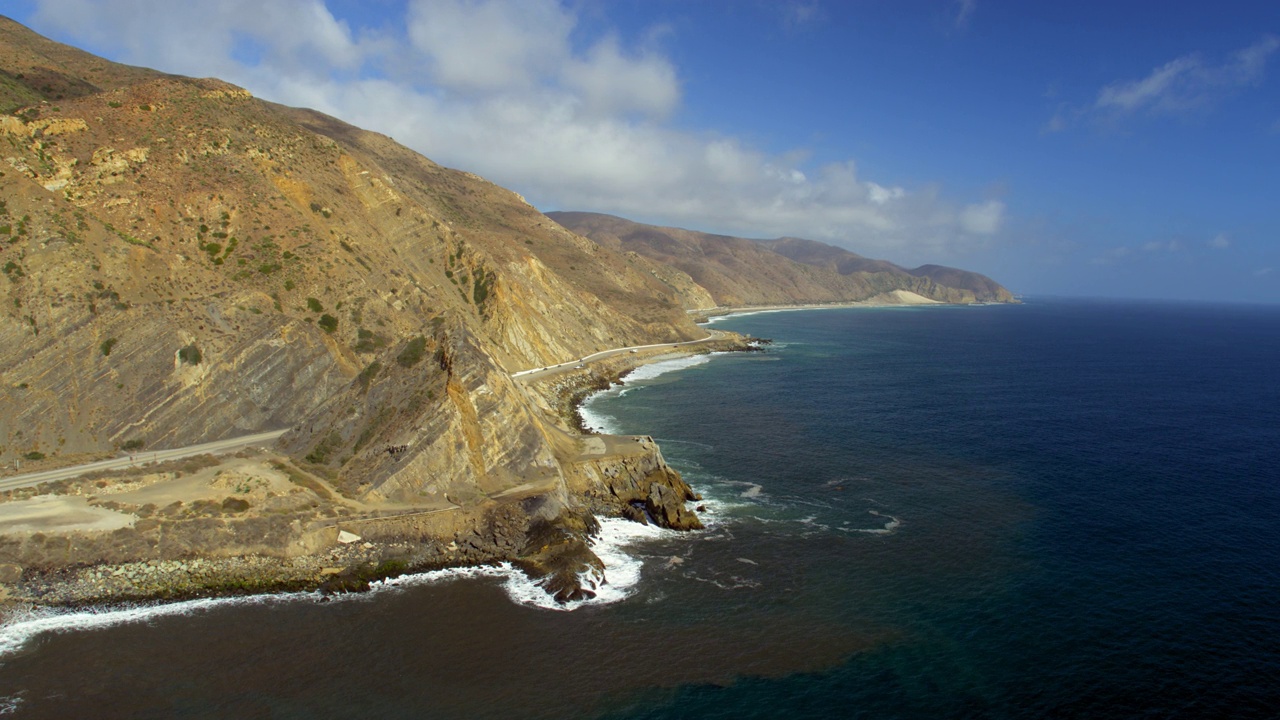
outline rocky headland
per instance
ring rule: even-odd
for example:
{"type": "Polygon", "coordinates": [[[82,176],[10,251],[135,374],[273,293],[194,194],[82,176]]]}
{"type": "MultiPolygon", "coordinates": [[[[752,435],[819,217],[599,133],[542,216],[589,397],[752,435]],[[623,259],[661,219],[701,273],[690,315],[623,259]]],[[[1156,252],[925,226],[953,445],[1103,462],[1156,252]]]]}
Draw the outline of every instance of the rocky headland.
{"type": "Polygon", "coordinates": [[[0,499],[0,596],[7,603],[57,605],[293,589],[356,590],[377,579],[416,570],[504,562],[520,567],[561,602],[588,597],[603,568],[589,544],[600,517],[621,517],[683,530],[698,528],[696,496],[649,438],[592,435],[578,425],[573,408],[585,394],[617,381],[631,366],[674,353],[748,348],[746,339],[697,327],[695,315],[723,305],[863,302],[908,297],[950,302],[1006,299],[1000,289],[948,268],[902,271],[802,248],[630,228],[595,217],[588,228],[551,220],[514,193],[466,172],[442,167],[387,138],[310,110],[277,106],[220,80],[187,78],[116,64],[42,37],[0,17],[0,431],[0,479],[105,457],[138,456],[139,467],[7,491],[0,499]],[[148,451],[284,430],[276,443],[227,456],[141,466],[148,451]],[[582,363],[601,350],[644,348],[582,363]]]}

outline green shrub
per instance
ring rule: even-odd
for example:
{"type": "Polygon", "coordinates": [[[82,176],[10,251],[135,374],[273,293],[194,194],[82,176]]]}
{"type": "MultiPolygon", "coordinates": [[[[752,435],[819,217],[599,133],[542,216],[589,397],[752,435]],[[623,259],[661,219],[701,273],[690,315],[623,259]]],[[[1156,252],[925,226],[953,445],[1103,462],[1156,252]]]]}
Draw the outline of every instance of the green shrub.
{"type": "Polygon", "coordinates": [[[361,371],[357,378],[357,382],[363,389],[367,389],[369,385],[379,372],[382,367],[381,363],[377,361],[373,361],[361,371]]]}
{"type": "Polygon", "coordinates": [[[25,454],[23,457],[28,460],[33,461],[37,461],[45,459],[46,456],[42,453],[38,451],[33,451],[25,454]]]}
{"type": "Polygon", "coordinates": [[[196,345],[193,343],[182,348],[178,351],[178,355],[181,362],[186,364],[197,365],[202,362],[202,354],[196,345]]]}
{"type": "Polygon", "coordinates": [[[482,306],[486,300],[493,282],[493,275],[484,273],[483,269],[478,269],[475,274],[475,281],[473,289],[473,297],[474,303],[478,306],[482,306]]]}
{"type": "Polygon", "coordinates": [[[397,363],[406,368],[413,367],[422,360],[426,345],[426,339],[422,336],[418,336],[408,342],[404,348],[399,354],[396,359],[397,363]]]}
{"type": "Polygon", "coordinates": [[[312,312],[317,313],[323,312],[324,308],[320,301],[316,298],[312,297],[308,297],[306,301],[308,309],[312,312]]]}
{"type": "Polygon", "coordinates": [[[145,441],[138,438],[125,441],[121,446],[121,450],[130,451],[140,449],[145,446],[145,441]]]}
{"type": "Polygon", "coordinates": [[[357,332],[358,340],[354,348],[357,352],[372,352],[387,345],[387,339],[382,336],[364,328],[359,328],[357,332]]]}
{"type": "Polygon", "coordinates": [[[100,350],[103,356],[109,356],[113,348],[118,342],[117,338],[109,338],[100,345],[100,350]]]}
{"type": "Polygon", "coordinates": [[[318,324],[322,329],[331,334],[336,331],[338,324],[338,318],[326,313],[322,316],[318,322],[318,324]]]}
{"type": "Polygon", "coordinates": [[[332,433],[316,446],[305,458],[307,462],[322,465],[328,461],[329,456],[333,451],[341,446],[342,442],[341,437],[336,433],[332,433]]]}

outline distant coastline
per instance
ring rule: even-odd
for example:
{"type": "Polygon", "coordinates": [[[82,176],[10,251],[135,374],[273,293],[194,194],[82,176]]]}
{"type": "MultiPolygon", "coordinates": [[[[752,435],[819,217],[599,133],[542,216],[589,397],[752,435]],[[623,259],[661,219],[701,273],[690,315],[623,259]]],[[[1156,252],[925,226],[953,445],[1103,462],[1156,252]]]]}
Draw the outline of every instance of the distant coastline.
{"type": "Polygon", "coordinates": [[[1006,303],[975,302],[971,303],[950,303],[928,299],[911,292],[900,290],[859,301],[835,301],[823,303],[782,304],[762,305],[722,306],[686,311],[700,324],[715,319],[738,315],[774,312],[852,308],[872,308],[938,306],[981,306],[1006,303]]]}

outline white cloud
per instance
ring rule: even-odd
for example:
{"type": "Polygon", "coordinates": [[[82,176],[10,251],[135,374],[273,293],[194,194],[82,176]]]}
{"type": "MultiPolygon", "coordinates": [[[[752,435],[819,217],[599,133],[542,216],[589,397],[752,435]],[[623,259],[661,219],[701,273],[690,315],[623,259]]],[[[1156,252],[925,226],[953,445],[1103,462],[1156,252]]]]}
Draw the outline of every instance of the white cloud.
{"type": "Polygon", "coordinates": [[[428,60],[433,79],[442,87],[467,92],[491,92],[511,89],[530,90],[543,77],[553,73],[569,59],[568,39],[575,22],[571,15],[554,2],[491,0],[484,2],[464,2],[460,0],[416,0],[408,5],[407,32],[412,48],[428,60]]]}
{"type": "Polygon", "coordinates": [[[157,0],[37,0],[36,29],[66,35],[125,61],[196,76],[218,76],[273,101],[310,107],[386,134],[442,164],[467,169],[513,189],[543,208],[594,210],[699,229],[755,236],[795,235],[846,243],[853,249],[906,263],[931,261],[986,245],[1001,231],[1007,207],[997,200],[969,204],[944,197],[937,187],[905,188],[860,178],[852,161],[812,165],[801,148],[781,155],[767,153],[739,138],[678,128],[666,121],[682,102],[679,72],[651,35],[632,45],[613,33],[583,38],[574,5],[551,0],[410,0],[387,27],[403,27],[405,33],[358,31],[334,16],[321,0],[222,0],[188,4],[157,0]]]}
{"type": "Polygon", "coordinates": [[[1264,277],[1271,274],[1275,268],[1269,267],[1262,267],[1252,273],[1257,277],[1264,277]]]}
{"type": "Polygon", "coordinates": [[[595,115],[605,116],[637,112],[656,117],[665,117],[677,106],[680,96],[675,70],[666,59],[650,54],[628,57],[621,50],[616,38],[608,37],[595,45],[584,60],[571,60],[563,69],[564,83],[582,98],[586,110],[595,115]]]}
{"type": "Polygon", "coordinates": [[[1095,265],[1113,265],[1133,255],[1133,250],[1126,246],[1118,246],[1108,250],[1101,255],[1092,259],[1091,263],[1095,265]]]}
{"type": "Polygon", "coordinates": [[[1105,266],[1114,265],[1127,261],[1138,262],[1141,258],[1158,254],[1182,252],[1186,247],[1185,243],[1176,238],[1167,240],[1152,240],[1135,247],[1125,246],[1117,246],[1109,249],[1091,260],[1092,264],[1105,266]]]}
{"type": "Polygon", "coordinates": [[[1199,54],[1191,54],[1176,58],[1155,68],[1142,79],[1115,81],[1101,88],[1093,102],[1085,106],[1060,105],[1041,131],[1048,133],[1059,132],[1080,120],[1114,121],[1139,114],[1158,115],[1175,115],[1206,111],[1226,98],[1244,89],[1261,84],[1269,58],[1280,48],[1280,38],[1265,34],[1260,40],[1238,51],[1218,64],[1208,62],[1199,54]]]}
{"type": "Polygon", "coordinates": [[[1101,89],[1094,106],[1099,109],[1112,109],[1124,112],[1131,112],[1142,108],[1173,109],[1188,103],[1190,98],[1181,97],[1187,93],[1178,91],[1178,85],[1187,84],[1192,73],[1202,67],[1200,60],[1193,56],[1176,59],[1158,68],[1145,78],[1135,81],[1113,83],[1101,89]]]}
{"type": "Polygon", "coordinates": [[[1225,249],[1231,246],[1231,242],[1229,236],[1224,233],[1219,233],[1207,242],[1209,246],[1216,249],[1225,249]]]}
{"type": "Polygon", "coordinates": [[[376,41],[363,41],[354,37],[346,23],[337,20],[320,0],[226,0],[216,3],[166,3],[153,0],[117,0],[108,3],[91,0],[55,0],[37,3],[36,26],[56,28],[83,40],[90,47],[116,51],[120,60],[168,71],[199,76],[244,75],[245,64],[234,57],[238,51],[249,50],[261,55],[261,64],[294,77],[317,76],[319,72],[353,70],[378,49],[376,41]]]}
{"type": "Polygon", "coordinates": [[[893,200],[900,199],[906,196],[906,192],[904,188],[898,187],[887,188],[873,182],[867,182],[870,201],[878,205],[883,205],[893,200]]]}
{"type": "Polygon", "coordinates": [[[975,235],[992,235],[999,231],[1004,215],[1005,207],[1003,203],[998,201],[989,201],[979,205],[969,205],[962,209],[960,216],[960,226],[968,233],[975,235]]]}
{"type": "Polygon", "coordinates": [[[955,0],[954,13],[955,11],[954,24],[955,28],[959,29],[963,29],[967,27],[971,16],[976,8],[976,0],[955,0]]]}
{"type": "Polygon", "coordinates": [[[810,23],[820,16],[821,8],[816,0],[806,2],[791,2],[782,4],[780,8],[783,15],[783,22],[786,27],[794,29],[810,23]]]}
{"type": "Polygon", "coordinates": [[[1171,253],[1180,251],[1183,247],[1181,242],[1175,238],[1167,241],[1150,241],[1144,244],[1142,248],[1145,252],[1169,252],[1171,253]]]}

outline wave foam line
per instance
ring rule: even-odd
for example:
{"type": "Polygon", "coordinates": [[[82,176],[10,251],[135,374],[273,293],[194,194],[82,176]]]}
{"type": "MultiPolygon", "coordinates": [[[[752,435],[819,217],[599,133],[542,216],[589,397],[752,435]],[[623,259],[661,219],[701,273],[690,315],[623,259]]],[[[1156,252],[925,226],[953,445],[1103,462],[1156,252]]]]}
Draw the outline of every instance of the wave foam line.
{"type": "Polygon", "coordinates": [[[638,542],[672,536],[675,532],[622,519],[607,518],[601,521],[601,530],[590,545],[605,566],[604,577],[584,577],[584,582],[598,594],[593,599],[561,604],[520,570],[507,563],[495,565],[444,569],[410,574],[371,583],[369,592],[323,595],[318,592],[297,592],[189,600],[177,602],[77,609],[36,608],[16,613],[0,630],[0,658],[16,653],[41,634],[101,629],[128,624],[147,623],[159,618],[189,616],[224,607],[260,605],[305,601],[358,601],[372,599],[383,593],[462,579],[501,578],[503,591],[517,604],[551,610],[570,611],[589,605],[606,605],[621,601],[633,594],[641,578],[642,559],[627,553],[626,549],[638,542]]]}
{"type": "Polygon", "coordinates": [[[617,419],[598,410],[595,406],[597,401],[603,398],[619,397],[631,391],[635,383],[651,380],[665,374],[698,366],[707,363],[714,357],[726,353],[710,353],[683,357],[642,365],[626,375],[623,386],[617,386],[591,394],[578,406],[577,411],[584,427],[606,434],[617,434],[621,431],[618,426],[617,419]]]}
{"type": "Polygon", "coordinates": [[[850,529],[851,531],[872,534],[886,535],[895,532],[902,524],[899,518],[873,510],[868,510],[869,514],[878,517],[889,519],[882,528],[856,528],[850,529]]]}
{"type": "Polygon", "coordinates": [[[144,604],[73,609],[51,608],[34,608],[14,614],[9,622],[0,627],[0,658],[15,653],[40,634],[99,629],[127,624],[146,623],[159,618],[193,615],[220,607],[253,605],[296,601],[300,599],[316,599],[322,596],[317,592],[291,592],[278,594],[199,599],[159,604],[144,604]]]}

